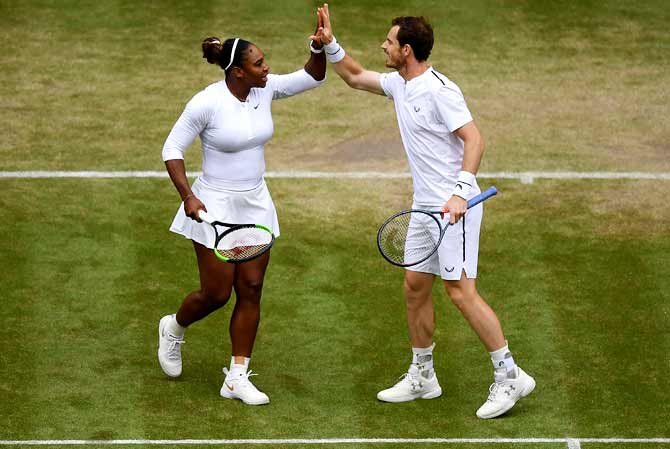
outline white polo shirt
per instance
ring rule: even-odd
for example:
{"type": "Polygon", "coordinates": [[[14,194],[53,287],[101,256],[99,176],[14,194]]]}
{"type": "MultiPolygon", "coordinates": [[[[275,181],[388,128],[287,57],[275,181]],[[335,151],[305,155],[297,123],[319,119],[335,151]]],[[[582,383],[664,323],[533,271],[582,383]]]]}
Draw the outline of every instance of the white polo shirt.
{"type": "MultiPolygon", "coordinates": [[[[406,152],[413,181],[414,201],[417,205],[430,206],[442,206],[449,198],[462,168],[463,154],[463,141],[452,132],[473,120],[460,88],[445,76],[430,67],[423,74],[406,82],[397,72],[381,74],[380,83],[386,95],[394,101],[401,137],[406,152]]],[[[473,186],[476,192],[479,187],[473,186]]]]}

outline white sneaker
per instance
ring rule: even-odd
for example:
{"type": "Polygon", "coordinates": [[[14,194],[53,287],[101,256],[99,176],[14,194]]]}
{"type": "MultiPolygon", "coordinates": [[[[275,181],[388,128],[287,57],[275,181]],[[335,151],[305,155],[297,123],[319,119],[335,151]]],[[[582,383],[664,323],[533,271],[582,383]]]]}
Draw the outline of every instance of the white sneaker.
{"type": "Polygon", "coordinates": [[[414,371],[411,366],[410,368],[393,387],[380,391],[377,395],[378,400],[386,402],[390,402],[394,403],[411,401],[417,399],[431,399],[441,396],[442,392],[435,373],[433,372],[431,378],[426,378],[417,371],[414,371]]]}
{"type": "Polygon", "coordinates": [[[184,343],[184,339],[172,335],[167,329],[167,323],[172,319],[174,319],[174,315],[167,315],[162,318],[159,323],[159,338],[158,359],[161,367],[165,374],[171,377],[179,377],[182,372],[182,368],[181,347],[184,343]]]}
{"type": "Polygon", "coordinates": [[[487,401],[478,409],[476,413],[479,418],[488,419],[502,415],[511,409],[517,401],[527,396],[534,390],[536,383],[534,379],[517,366],[516,378],[511,379],[507,378],[500,382],[494,382],[489,389],[489,395],[487,401]]]}
{"type": "Polygon", "coordinates": [[[248,378],[256,375],[251,370],[245,373],[241,373],[237,376],[233,377],[227,368],[223,368],[223,373],[226,374],[226,377],[220,391],[220,395],[225,398],[234,399],[238,399],[249,405],[259,405],[268,404],[270,401],[268,396],[256,388],[248,378]]]}

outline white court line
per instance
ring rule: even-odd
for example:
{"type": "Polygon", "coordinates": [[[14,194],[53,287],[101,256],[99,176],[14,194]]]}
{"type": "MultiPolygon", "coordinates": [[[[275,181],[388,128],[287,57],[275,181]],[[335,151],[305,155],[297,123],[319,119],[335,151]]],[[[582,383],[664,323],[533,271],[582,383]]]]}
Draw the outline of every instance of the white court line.
{"type": "Polygon", "coordinates": [[[331,439],[195,439],[173,440],[26,440],[0,440],[0,446],[27,446],[50,445],[58,446],[119,445],[253,445],[334,444],[378,444],[382,443],[395,444],[478,444],[555,443],[565,443],[569,449],[579,449],[581,442],[610,444],[621,443],[638,443],[642,444],[657,443],[663,443],[670,444],[670,438],[532,438],[335,438],[331,439]]]}
{"type": "MultiPolygon", "coordinates": [[[[533,171],[529,172],[483,172],[478,174],[477,178],[512,179],[517,179],[524,183],[533,183],[535,179],[627,179],[640,180],[644,179],[659,180],[670,180],[670,173],[660,172],[574,172],[570,171],[562,172],[548,172],[533,171]]],[[[167,171],[0,171],[0,178],[168,178],[167,171]]],[[[337,179],[386,179],[409,178],[410,174],[406,172],[376,172],[372,171],[352,172],[293,171],[267,171],[264,176],[268,178],[314,178],[337,179]]],[[[200,176],[202,172],[190,172],[188,176],[200,176]]]]}
{"type": "Polygon", "coordinates": [[[570,438],[567,438],[567,449],[581,449],[581,445],[579,440],[570,438]]]}

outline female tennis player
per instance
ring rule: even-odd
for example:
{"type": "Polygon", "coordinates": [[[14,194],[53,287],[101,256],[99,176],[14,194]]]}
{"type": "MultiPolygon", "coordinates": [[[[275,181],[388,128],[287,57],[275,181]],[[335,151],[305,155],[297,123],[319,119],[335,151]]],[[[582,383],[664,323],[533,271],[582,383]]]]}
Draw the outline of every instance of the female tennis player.
{"type": "Polygon", "coordinates": [[[213,251],[215,235],[213,228],[199,219],[199,211],[204,210],[221,222],[260,224],[272,230],[277,238],[280,233],[275,207],[263,177],[265,168],[264,145],[274,134],[270,102],[315,88],[324,82],[326,65],[319,38],[310,43],[310,56],[303,69],[284,75],[272,75],[261,48],[241,38],[231,38],[224,41],[213,36],[202,41],[203,59],[224,69],[224,79],[208,86],[190,100],[168,136],[162,151],[167,170],[182,200],[169,230],[192,240],[197,259],[200,276],[200,289],[187,294],[176,314],[166,315],[159,321],[159,341],[158,358],[165,375],[178,378],[182,371],[181,347],[184,342],[185,328],[227,304],[234,289],[236,300],[229,327],[232,349],[230,367],[222,370],[226,374],[220,393],[224,398],[239,399],[248,405],[269,404],[269,398],[252,384],[248,368],[260,318],[260,303],[264,277],[269,260],[269,252],[253,260],[239,264],[229,264],[217,259],[213,251]],[[198,135],[201,140],[203,154],[202,175],[190,186],[185,172],[184,153],[198,135]]]}

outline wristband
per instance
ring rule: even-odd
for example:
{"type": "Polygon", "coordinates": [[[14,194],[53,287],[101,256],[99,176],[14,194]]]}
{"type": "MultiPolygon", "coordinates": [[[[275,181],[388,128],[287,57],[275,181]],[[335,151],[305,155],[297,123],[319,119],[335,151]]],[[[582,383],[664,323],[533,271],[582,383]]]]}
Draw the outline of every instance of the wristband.
{"type": "Polygon", "coordinates": [[[475,183],[475,175],[469,172],[465,171],[461,171],[459,174],[456,185],[453,190],[452,194],[460,197],[466,200],[469,198],[470,191],[475,183]]]}
{"type": "Polygon", "coordinates": [[[324,46],[326,53],[326,57],[329,63],[334,63],[340,62],[344,58],[346,54],[344,50],[337,41],[334,35],[332,41],[328,44],[324,46]]]}
{"type": "Polygon", "coordinates": [[[319,54],[323,52],[324,51],[324,47],[322,45],[322,47],[318,49],[313,47],[314,40],[310,40],[310,42],[309,47],[311,52],[315,54],[319,54]]]}

